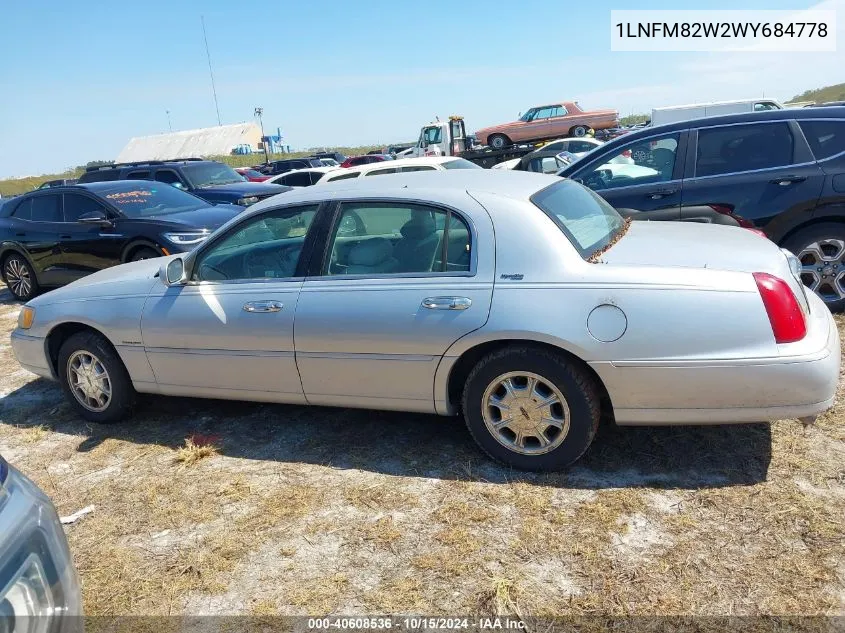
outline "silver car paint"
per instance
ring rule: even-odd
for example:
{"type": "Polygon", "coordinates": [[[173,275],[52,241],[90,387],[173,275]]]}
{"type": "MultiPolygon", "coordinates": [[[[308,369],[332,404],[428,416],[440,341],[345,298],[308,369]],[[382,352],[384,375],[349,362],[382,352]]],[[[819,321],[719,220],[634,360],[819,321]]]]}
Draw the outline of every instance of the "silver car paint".
{"type": "Polygon", "coordinates": [[[558,178],[519,172],[464,171],[402,174],[375,179],[354,179],[268,198],[228,224],[281,205],[347,198],[426,200],[460,210],[474,227],[476,264],[471,276],[383,276],[379,278],[320,278],[256,284],[202,284],[170,288],[152,277],[161,260],[123,266],[96,274],[30,302],[37,310],[33,329],[15,332],[15,351],[29,368],[47,367],[46,358],[34,363],[31,340],[40,341],[57,324],[71,320],[92,325],[116,344],[138,391],[188,395],[385,408],[451,414],[456,405],[447,398],[450,372],[461,355],[479,344],[501,340],[530,340],[553,345],[586,361],[607,387],[619,424],[727,421],[757,421],[817,413],[832,403],[839,363],[839,340],[829,312],[814,299],[806,339],[790,345],[777,345],[750,270],[761,270],[790,280],[786,259],[775,245],[750,232],[731,227],[656,223],[638,223],[594,265],[583,260],[560,230],[526,198],[558,178]],[[586,324],[592,309],[606,304],[624,311],[627,328],[618,340],[604,344],[592,336],[586,324]],[[473,298],[473,305],[466,311],[433,314],[421,307],[423,299],[443,294],[473,298]],[[243,301],[279,299],[286,308],[275,315],[243,313],[243,301]],[[127,336],[146,347],[120,345],[127,336]],[[149,294],[141,317],[144,285],[149,294]]]}

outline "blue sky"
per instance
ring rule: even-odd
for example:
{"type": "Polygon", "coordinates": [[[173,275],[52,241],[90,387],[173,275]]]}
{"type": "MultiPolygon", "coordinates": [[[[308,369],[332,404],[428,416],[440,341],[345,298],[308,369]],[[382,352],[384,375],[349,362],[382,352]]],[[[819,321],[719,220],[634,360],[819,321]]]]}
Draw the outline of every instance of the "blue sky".
{"type": "MultiPolygon", "coordinates": [[[[250,121],[255,105],[264,107],[265,130],[280,127],[292,147],[386,143],[415,139],[420,126],[438,116],[463,113],[471,130],[512,119],[532,105],[556,99],[577,99],[585,107],[616,107],[623,115],[663,105],[764,95],[785,99],[804,90],[845,81],[845,50],[840,40],[838,53],[637,53],[609,51],[611,8],[661,9],[680,8],[677,2],[640,0],[637,4],[601,1],[533,3],[480,0],[408,2],[395,0],[243,3],[228,0],[123,2],[90,0],[2,0],[0,14],[0,177],[50,173],[91,160],[114,158],[130,137],[166,132],[169,109],[174,131],[217,124],[199,18],[204,14],[223,124],[250,121]]],[[[731,9],[802,9],[814,6],[838,10],[839,31],[844,33],[845,0],[746,0],[709,0],[683,8],[731,9]]]]}

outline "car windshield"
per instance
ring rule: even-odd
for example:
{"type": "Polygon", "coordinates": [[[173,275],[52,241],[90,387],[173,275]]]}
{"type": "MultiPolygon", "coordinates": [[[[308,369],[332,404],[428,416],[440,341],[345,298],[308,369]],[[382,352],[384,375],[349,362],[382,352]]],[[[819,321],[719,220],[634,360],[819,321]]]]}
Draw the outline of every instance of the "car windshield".
{"type": "Polygon", "coordinates": [[[107,188],[97,189],[96,193],[107,200],[129,218],[133,218],[159,216],[190,211],[206,208],[210,205],[203,200],[168,184],[145,181],[123,181],[107,188]]]}
{"type": "Polygon", "coordinates": [[[534,194],[530,199],[532,203],[546,213],[568,237],[570,241],[583,258],[589,260],[597,256],[617,241],[624,233],[628,224],[605,200],[589,189],[571,180],[562,180],[534,194]]]}
{"type": "Polygon", "coordinates": [[[482,169],[480,166],[472,162],[462,158],[460,158],[453,160],[444,162],[442,165],[444,169],[482,169]]]}
{"type": "Polygon", "coordinates": [[[242,182],[246,179],[226,164],[211,162],[207,163],[200,163],[183,166],[183,170],[194,187],[201,188],[219,185],[242,182]]]}

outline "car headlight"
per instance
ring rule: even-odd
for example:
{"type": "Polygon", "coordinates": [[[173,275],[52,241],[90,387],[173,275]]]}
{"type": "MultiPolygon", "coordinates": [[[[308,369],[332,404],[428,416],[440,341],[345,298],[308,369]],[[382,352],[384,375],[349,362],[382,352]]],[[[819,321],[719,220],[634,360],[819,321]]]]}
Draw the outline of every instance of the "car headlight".
{"type": "Polygon", "coordinates": [[[244,197],[237,200],[235,204],[242,206],[248,206],[258,202],[259,198],[256,196],[247,196],[249,197],[244,197]]]}
{"type": "Polygon", "coordinates": [[[44,631],[49,623],[45,616],[55,615],[55,607],[44,569],[37,555],[30,554],[6,588],[0,594],[0,621],[12,626],[6,629],[4,624],[0,624],[0,629],[24,633],[44,631]]]}
{"type": "Polygon", "coordinates": [[[165,233],[163,237],[172,243],[185,246],[198,244],[208,238],[210,233],[206,231],[200,232],[181,232],[165,233]]]}
{"type": "Polygon", "coordinates": [[[792,274],[797,280],[801,281],[802,265],[799,259],[790,251],[782,247],[782,251],[786,257],[789,264],[790,270],[792,274]]]}
{"type": "Polygon", "coordinates": [[[29,306],[24,306],[21,310],[19,314],[18,323],[18,327],[25,330],[30,329],[34,321],[35,313],[35,309],[29,306]]]}

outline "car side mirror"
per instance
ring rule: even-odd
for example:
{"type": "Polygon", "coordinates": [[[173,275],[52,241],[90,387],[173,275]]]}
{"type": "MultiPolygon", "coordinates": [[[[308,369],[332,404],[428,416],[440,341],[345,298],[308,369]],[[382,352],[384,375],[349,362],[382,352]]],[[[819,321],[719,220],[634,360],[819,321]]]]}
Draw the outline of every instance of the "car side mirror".
{"type": "Polygon", "coordinates": [[[173,188],[174,187],[181,190],[185,190],[187,188],[180,182],[176,182],[172,183],[173,188]]]}
{"type": "Polygon", "coordinates": [[[160,267],[159,274],[160,278],[166,286],[184,285],[187,281],[187,270],[182,257],[176,257],[160,267]]]}
{"type": "Polygon", "coordinates": [[[101,226],[105,227],[112,226],[112,222],[102,211],[91,211],[80,215],[77,219],[77,223],[101,226]]]}

